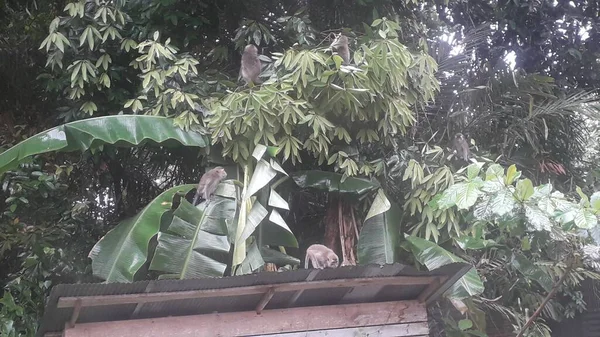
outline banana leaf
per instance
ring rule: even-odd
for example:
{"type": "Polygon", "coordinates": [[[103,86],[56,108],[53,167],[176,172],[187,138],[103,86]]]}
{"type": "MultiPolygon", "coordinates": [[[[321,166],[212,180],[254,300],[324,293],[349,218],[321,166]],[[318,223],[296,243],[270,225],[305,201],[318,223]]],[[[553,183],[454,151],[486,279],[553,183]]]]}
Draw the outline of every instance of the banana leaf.
{"type": "Polygon", "coordinates": [[[373,203],[362,228],[358,242],[357,251],[358,259],[360,264],[391,264],[397,262],[399,249],[399,240],[401,212],[398,206],[389,202],[383,191],[379,189],[378,194],[373,203]]]}
{"type": "Polygon", "coordinates": [[[231,245],[228,238],[228,223],[234,220],[236,209],[236,199],[226,198],[215,194],[209,201],[205,201],[196,208],[186,200],[182,200],[178,208],[174,211],[172,221],[165,232],[161,232],[158,237],[158,244],[149,269],[172,274],[177,274],[179,279],[210,277],[222,277],[228,262],[228,255],[231,245]]]}
{"type": "Polygon", "coordinates": [[[262,267],[265,263],[265,262],[255,240],[250,246],[247,251],[244,259],[235,269],[235,275],[239,275],[250,274],[262,267]]]}
{"type": "Polygon", "coordinates": [[[302,188],[312,188],[323,191],[332,192],[336,192],[359,198],[363,197],[370,192],[379,188],[380,186],[378,182],[362,178],[350,177],[346,178],[342,183],[342,174],[331,172],[315,170],[309,171],[300,171],[293,174],[292,177],[295,183],[302,188]]]}
{"type": "Polygon", "coordinates": [[[109,232],[95,244],[89,255],[92,260],[92,269],[94,275],[103,279],[107,282],[133,282],[135,274],[148,259],[148,248],[151,238],[157,234],[160,228],[161,218],[170,208],[170,203],[177,192],[186,193],[195,188],[196,184],[187,184],[174,187],[164,192],[157,197],[135,216],[123,221],[109,232]]]}
{"type": "Polygon", "coordinates": [[[106,144],[110,144],[121,147],[139,146],[146,144],[169,146],[182,145],[186,146],[207,147],[208,139],[199,133],[192,131],[185,131],[173,125],[173,119],[167,117],[132,115],[115,115],[87,119],[64,124],[42,132],[23,141],[0,154],[0,174],[16,167],[22,161],[29,157],[39,154],[56,151],[62,152],[83,151],[106,144]]]}
{"type": "Polygon", "coordinates": [[[267,263],[273,263],[277,265],[300,265],[300,260],[292,256],[282,253],[282,252],[265,247],[258,248],[256,240],[249,247],[245,258],[240,265],[236,268],[235,275],[249,274],[258,270],[267,263]]]}
{"type": "Polygon", "coordinates": [[[261,247],[260,252],[262,257],[266,263],[273,263],[277,265],[299,265],[300,261],[299,259],[289,255],[283,253],[277,250],[271,249],[267,247],[261,247]]]}
{"type": "MultiPolygon", "coordinates": [[[[448,264],[459,262],[465,262],[464,260],[451,253],[433,242],[414,236],[405,235],[405,238],[409,245],[414,256],[419,263],[424,264],[429,270],[433,270],[448,264]]],[[[451,298],[462,299],[481,294],[484,290],[484,285],[477,272],[473,267],[468,272],[455,283],[451,288],[446,291],[445,296],[451,298]]]]}

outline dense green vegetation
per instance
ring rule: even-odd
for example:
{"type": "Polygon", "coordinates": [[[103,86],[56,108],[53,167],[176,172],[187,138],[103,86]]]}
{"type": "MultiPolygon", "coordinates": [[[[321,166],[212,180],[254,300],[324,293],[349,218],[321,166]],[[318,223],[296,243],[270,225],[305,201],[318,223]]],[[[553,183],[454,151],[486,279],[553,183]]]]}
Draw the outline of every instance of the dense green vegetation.
{"type": "Polygon", "coordinates": [[[598,137],[599,103],[596,93],[600,34],[598,5],[593,1],[473,1],[365,0],[349,3],[340,1],[235,1],[135,0],[24,1],[0,0],[0,171],[2,182],[0,239],[0,336],[34,335],[47,293],[53,284],[80,282],[129,282],[140,279],[214,277],[297,268],[306,246],[319,242],[332,247],[346,264],[403,262],[429,270],[458,260],[474,266],[447,294],[440,304],[456,314],[446,321],[448,336],[485,336],[487,316],[498,313],[527,336],[550,336],[549,321],[561,321],[586,309],[578,288],[585,278],[600,279],[598,217],[600,210],[598,137]],[[206,168],[223,165],[229,174],[212,199],[193,208],[190,202],[195,185],[206,168]],[[263,66],[260,86],[245,86],[238,79],[240,54],[247,43],[258,45],[263,66]],[[474,162],[464,163],[453,154],[452,141],[458,131],[470,138],[474,162]],[[350,38],[351,62],[346,65],[329,45],[340,31],[350,38]],[[529,327],[525,323],[553,289],[559,290],[529,327]]]}

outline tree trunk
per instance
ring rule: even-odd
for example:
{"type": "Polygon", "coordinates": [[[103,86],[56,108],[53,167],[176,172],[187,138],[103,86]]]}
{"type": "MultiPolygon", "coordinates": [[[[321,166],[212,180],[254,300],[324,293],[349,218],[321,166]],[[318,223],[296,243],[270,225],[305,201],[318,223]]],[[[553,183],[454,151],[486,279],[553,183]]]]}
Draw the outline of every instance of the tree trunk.
{"type": "Polygon", "coordinates": [[[324,244],[336,252],[340,257],[341,265],[356,265],[356,244],[358,237],[358,231],[353,212],[352,204],[339,197],[333,197],[330,200],[325,218],[325,231],[324,244]]]}

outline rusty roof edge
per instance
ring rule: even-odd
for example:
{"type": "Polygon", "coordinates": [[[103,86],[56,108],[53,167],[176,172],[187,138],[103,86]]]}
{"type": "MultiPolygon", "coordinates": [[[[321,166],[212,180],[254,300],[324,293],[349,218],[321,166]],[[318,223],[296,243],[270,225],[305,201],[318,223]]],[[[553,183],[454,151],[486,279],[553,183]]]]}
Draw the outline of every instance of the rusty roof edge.
{"type": "MultiPolygon", "coordinates": [[[[280,272],[266,272],[249,274],[218,277],[209,277],[189,279],[180,280],[176,279],[150,280],[143,280],[131,282],[98,282],[76,283],[70,283],[58,284],[53,287],[50,297],[55,291],[57,292],[65,288],[71,288],[74,286],[78,286],[115,285],[144,285],[166,283],[174,283],[186,281],[193,281],[198,282],[217,279],[222,280],[241,278],[250,278],[255,277],[261,274],[267,273],[280,274],[293,273],[301,271],[311,271],[314,269],[299,269],[280,272]]],[[[375,267],[382,268],[389,266],[400,265],[404,267],[401,271],[405,272],[414,273],[414,275],[405,275],[408,276],[440,276],[447,275],[446,270],[450,270],[455,268],[459,265],[464,265],[467,263],[458,262],[450,263],[430,271],[424,270],[419,270],[412,266],[399,263],[387,264],[364,264],[353,266],[344,266],[333,269],[323,269],[320,271],[329,270],[365,269],[369,267],[375,267]]]]}
{"type": "MultiPolygon", "coordinates": [[[[85,290],[90,286],[107,287],[111,286],[136,287],[143,285],[146,290],[148,286],[182,282],[196,282],[201,283],[202,281],[218,279],[226,281],[230,279],[251,278],[258,276],[261,273],[255,273],[251,274],[219,277],[211,277],[190,279],[180,280],[176,279],[154,280],[144,280],[132,282],[104,282],[72,283],[58,284],[52,287],[51,291],[45,303],[45,307],[57,303],[59,297],[63,296],[67,289],[72,290],[80,287],[85,290]]],[[[430,271],[426,271],[418,270],[412,266],[399,263],[387,264],[368,264],[353,266],[345,266],[337,268],[337,270],[350,269],[366,269],[370,267],[374,267],[383,268],[387,266],[392,266],[401,265],[403,274],[407,272],[415,275],[406,275],[409,276],[448,276],[448,271],[458,267],[455,266],[466,263],[457,262],[445,265],[430,271]]],[[[297,269],[299,270],[285,271],[280,273],[295,273],[301,271],[311,271],[314,269],[297,269]]],[[[131,292],[131,294],[138,293],[144,293],[144,291],[139,292],[131,292]]]]}

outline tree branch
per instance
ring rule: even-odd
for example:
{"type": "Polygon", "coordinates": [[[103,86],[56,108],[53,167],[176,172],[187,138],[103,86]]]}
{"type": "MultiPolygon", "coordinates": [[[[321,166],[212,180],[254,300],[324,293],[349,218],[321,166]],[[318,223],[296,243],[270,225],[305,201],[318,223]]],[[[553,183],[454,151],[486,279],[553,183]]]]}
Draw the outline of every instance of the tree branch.
{"type": "Polygon", "coordinates": [[[518,337],[522,337],[528,327],[532,325],[534,321],[549,301],[556,293],[558,289],[563,282],[570,273],[573,268],[573,264],[570,264],[566,269],[564,273],[554,285],[551,290],[544,299],[538,308],[533,314],[522,328],[517,336],[518,337]]]}

